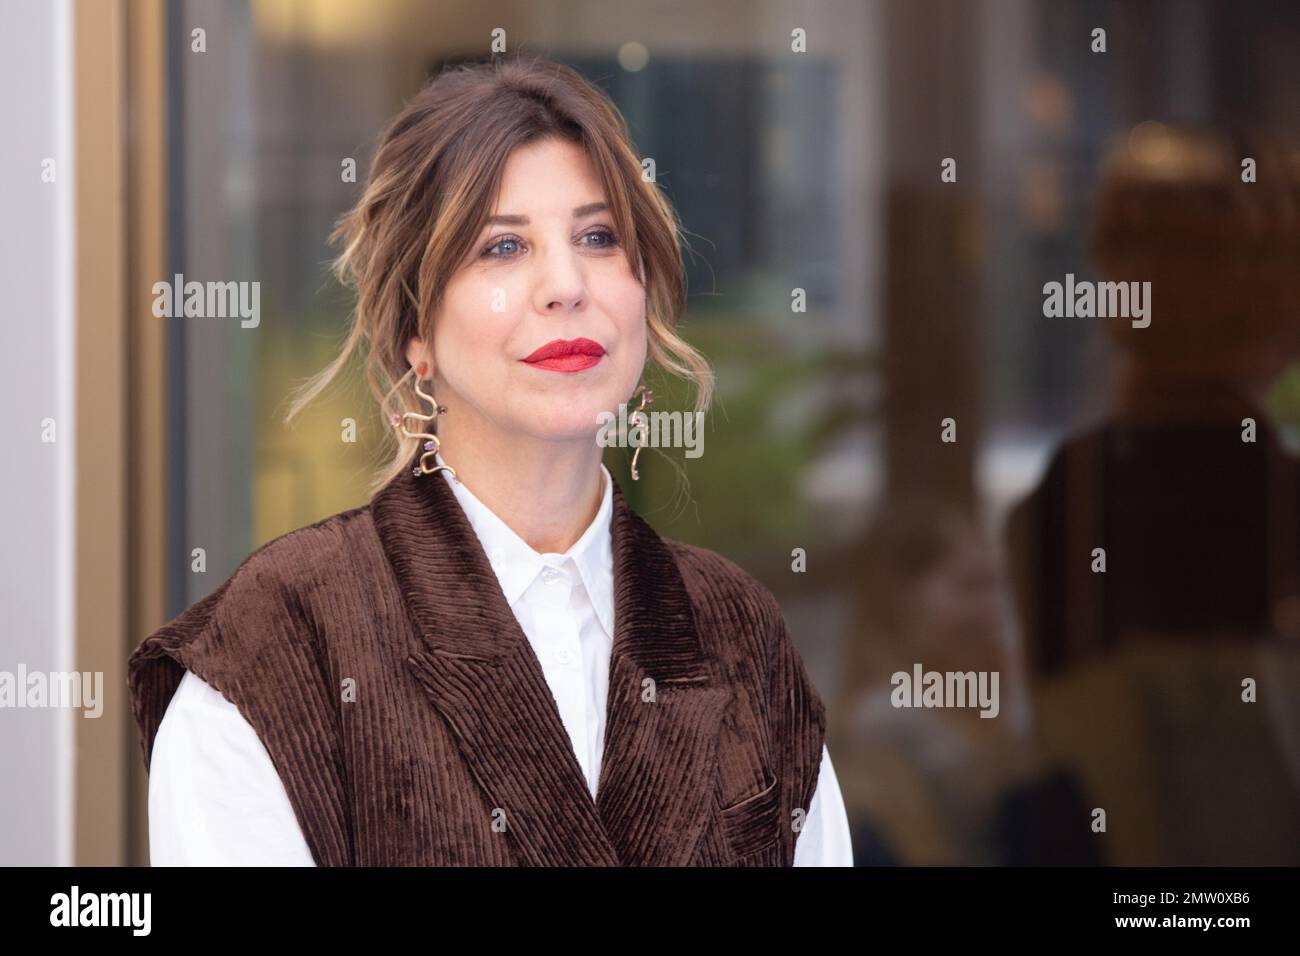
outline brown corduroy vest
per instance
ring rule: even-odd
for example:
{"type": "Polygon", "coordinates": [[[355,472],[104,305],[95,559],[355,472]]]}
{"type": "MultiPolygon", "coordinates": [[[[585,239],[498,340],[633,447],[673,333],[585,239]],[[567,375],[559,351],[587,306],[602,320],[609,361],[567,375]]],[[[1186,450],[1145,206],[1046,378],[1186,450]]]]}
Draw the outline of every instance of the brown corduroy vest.
{"type": "Polygon", "coordinates": [[[384,487],[368,504],[278,538],[251,554],[222,586],[143,641],[130,659],[128,680],[147,768],[159,722],[186,668],[233,701],[261,738],[283,782],[316,863],[324,865],[787,865],[817,782],[826,715],[771,593],[747,572],[714,552],[661,537],[627,505],[615,480],[611,528],[616,608],[604,746],[596,798],[592,798],[542,670],[465,515],[442,475],[415,477],[407,471],[384,487]]]}

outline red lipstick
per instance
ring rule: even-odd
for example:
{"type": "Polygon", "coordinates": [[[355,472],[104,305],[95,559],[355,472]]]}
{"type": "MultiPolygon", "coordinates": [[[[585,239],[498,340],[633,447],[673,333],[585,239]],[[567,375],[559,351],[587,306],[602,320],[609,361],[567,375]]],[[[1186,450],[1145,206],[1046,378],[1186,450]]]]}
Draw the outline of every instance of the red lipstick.
{"type": "Polygon", "coordinates": [[[577,372],[588,368],[598,363],[605,354],[604,348],[598,343],[586,338],[576,338],[571,340],[554,340],[547,343],[522,360],[535,367],[559,372],[577,372]]]}

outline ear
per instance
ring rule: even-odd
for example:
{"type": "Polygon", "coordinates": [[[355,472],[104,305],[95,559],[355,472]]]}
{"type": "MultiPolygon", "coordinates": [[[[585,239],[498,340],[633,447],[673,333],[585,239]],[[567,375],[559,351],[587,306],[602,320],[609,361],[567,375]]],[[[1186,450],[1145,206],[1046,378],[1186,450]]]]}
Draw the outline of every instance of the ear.
{"type": "Polygon", "coordinates": [[[432,358],[424,340],[418,337],[413,337],[408,342],[405,350],[405,354],[408,364],[413,368],[418,368],[423,362],[431,374],[432,366],[432,358]]]}

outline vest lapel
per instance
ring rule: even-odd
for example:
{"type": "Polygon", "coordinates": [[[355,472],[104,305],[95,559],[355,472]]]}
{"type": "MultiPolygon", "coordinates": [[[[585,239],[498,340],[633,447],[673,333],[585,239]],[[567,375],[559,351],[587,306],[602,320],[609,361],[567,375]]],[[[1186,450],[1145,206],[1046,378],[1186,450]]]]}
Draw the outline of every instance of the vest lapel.
{"type": "Polygon", "coordinates": [[[710,821],[717,779],[717,747],[722,717],[735,692],[715,675],[699,638],[690,598],[668,545],[626,502],[615,479],[611,528],[614,572],[615,620],[604,744],[597,798],[600,816],[625,865],[687,866],[710,821]]]}
{"type": "Polygon", "coordinates": [[[415,676],[452,731],[463,756],[497,816],[507,826],[527,865],[682,865],[688,862],[709,821],[716,777],[718,730],[732,690],[715,682],[699,642],[689,598],[667,544],[626,503],[615,480],[611,523],[615,601],[615,623],[603,754],[597,797],[593,800],[537,658],[509,606],[475,532],[441,473],[417,478],[407,470],[379,491],[370,504],[377,532],[421,637],[407,660],[415,676]]]}

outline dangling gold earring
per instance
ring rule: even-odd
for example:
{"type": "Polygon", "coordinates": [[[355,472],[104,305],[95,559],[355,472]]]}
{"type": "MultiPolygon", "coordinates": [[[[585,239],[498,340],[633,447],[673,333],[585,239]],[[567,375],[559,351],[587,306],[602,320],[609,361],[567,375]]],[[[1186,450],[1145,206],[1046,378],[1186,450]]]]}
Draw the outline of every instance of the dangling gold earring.
{"type": "Polygon", "coordinates": [[[434,433],[426,431],[412,431],[407,427],[406,420],[413,419],[421,424],[414,427],[420,428],[435,420],[441,414],[446,412],[447,408],[438,404],[434,396],[426,393],[419,387],[427,369],[427,363],[422,363],[407,374],[414,374],[415,378],[413,386],[417,395],[432,405],[433,411],[429,414],[410,411],[392,416],[392,423],[402,436],[409,439],[423,440],[423,452],[420,457],[419,462],[412,472],[416,477],[446,470],[452,477],[456,477],[456,472],[450,465],[437,465],[434,458],[440,449],[440,440],[434,433]]]}
{"type": "Polygon", "coordinates": [[[642,449],[648,441],[648,417],[644,410],[653,400],[653,392],[643,385],[634,394],[640,394],[641,398],[639,405],[628,417],[628,421],[637,436],[636,449],[631,460],[631,477],[634,481],[639,479],[637,468],[637,459],[642,449]]]}

